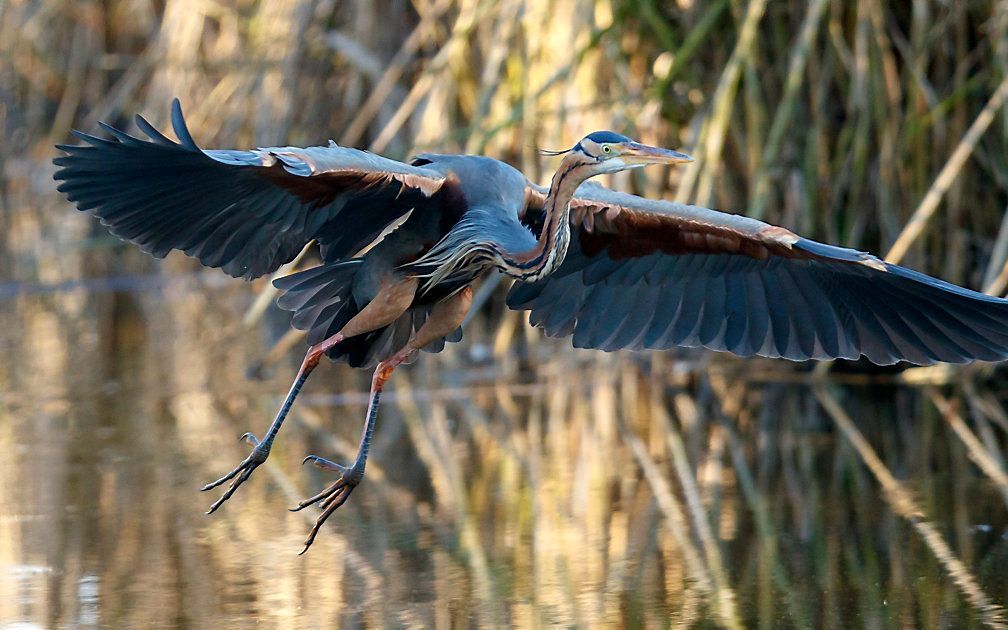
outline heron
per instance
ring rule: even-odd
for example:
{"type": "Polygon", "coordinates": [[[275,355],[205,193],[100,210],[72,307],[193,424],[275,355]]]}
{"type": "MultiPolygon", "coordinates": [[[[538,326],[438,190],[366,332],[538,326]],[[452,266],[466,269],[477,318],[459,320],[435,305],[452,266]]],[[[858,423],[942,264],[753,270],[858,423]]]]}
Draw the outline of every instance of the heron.
{"type": "Polygon", "coordinates": [[[569,336],[579,348],[653,350],[685,346],[798,361],[865,358],[875,364],[993,361],[1008,359],[1008,300],[976,292],[885,261],[868,253],[806,239],[789,230],[740,215],[618,192],[588,181],[592,177],[655,165],[675,165],[693,161],[683,152],[646,145],[609,130],[590,133],[567,150],[550,152],[561,159],[548,187],[536,185],[514,167],[486,156],[422,153],[406,163],[330,142],[326,146],[207,150],[195,143],[176,98],[171,107],[172,141],[138,114],[134,120],[144,139],[99,122],[109,138],[72,131],[83,144],[56,146],[64,154],[54,159],[59,191],[113,234],[159,259],[178,249],[207,266],[250,280],[276,271],[314,241],[322,264],[276,279],[279,307],[292,313],[292,326],[307,332],[307,351],[283,404],[262,437],[245,433],[252,450],[235,468],[201,488],[205,491],[228,484],[207,514],[221,507],[267,458],[293,402],[323,356],[357,367],[374,369],[361,439],[354,462],[343,465],[313,454],[303,460],[335,475],[335,481],[291,509],[321,508],[301,552],[308,551],[325,521],[344,504],[363,478],[382,391],[397,365],[461,339],[461,324],[472,304],[474,281],[495,270],[514,279],[506,305],[529,312],[529,321],[553,337],[569,336]]]}

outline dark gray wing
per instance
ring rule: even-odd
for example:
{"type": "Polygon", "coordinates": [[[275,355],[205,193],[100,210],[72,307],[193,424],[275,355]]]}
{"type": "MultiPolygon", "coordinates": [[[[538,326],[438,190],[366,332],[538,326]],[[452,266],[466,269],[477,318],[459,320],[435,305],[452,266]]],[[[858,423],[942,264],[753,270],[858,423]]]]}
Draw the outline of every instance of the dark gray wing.
{"type": "Polygon", "coordinates": [[[271,147],[248,151],[200,150],[187,129],[177,98],[172,106],[172,124],[179,143],[171,141],[138,115],[135,122],[150,140],[142,140],[103,124],[111,140],[74,132],[87,145],[57,147],[67,154],[54,160],[59,188],[79,209],[95,216],[115,235],[135,243],[153,256],[164,257],[172,249],[181,250],[208,266],[219,267],[232,276],[254,278],[270,272],[292,259],[311,239],[317,239],[327,260],[339,260],[351,256],[375,238],[384,228],[440,189],[446,178],[436,171],[404,164],[360,150],[331,145],[324,147],[271,147]]]}
{"type": "MultiPolygon", "coordinates": [[[[677,346],[701,346],[745,356],[757,355],[798,360],[866,357],[877,365],[903,361],[919,364],[981,360],[998,361],[1008,358],[1008,300],[984,295],[880,260],[866,253],[815,242],[753,219],[670,202],[652,201],[590,185],[581,189],[572,205],[573,234],[569,254],[556,272],[538,283],[516,283],[507,299],[513,309],[531,309],[530,320],[553,337],[573,334],[574,346],[604,349],[665,349],[677,346]]],[[[542,189],[535,190],[526,218],[533,221],[542,189]]]]}

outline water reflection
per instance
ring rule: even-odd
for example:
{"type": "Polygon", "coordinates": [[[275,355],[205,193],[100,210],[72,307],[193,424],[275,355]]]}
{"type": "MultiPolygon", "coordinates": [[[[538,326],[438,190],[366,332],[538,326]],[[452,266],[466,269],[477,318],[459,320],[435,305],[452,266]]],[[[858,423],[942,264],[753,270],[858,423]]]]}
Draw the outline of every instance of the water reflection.
{"type": "Polygon", "coordinates": [[[259,328],[243,332],[239,323],[254,294],[240,282],[217,282],[174,259],[154,286],[16,291],[0,304],[0,343],[9,359],[0,369],[0,506],[0,624],[35,626],[247,626],[253,623],[302,626],[605,625],[659,626],[675,624],[845,627],[849,625],[960,625],[992,620],[1008,594],[1008,484],[1000,477],[1006,421],[998,380],[973,373],[974,386],[910,387],[892,376],[848,375],[818,391],[787,364],[694,354],[654,356],[581,352],[526,332],[517,316],[473,321],[464,343],[397,373],[385,401],[365,481],[328,524],[306,557],[296,555],[315,515],[284,509],[331,481],[323,472],[298,466],[306,452],[351,459],[364,413],[367,374],[329,365],[314,376],[267,463],[217,515],[202,514],[214,498],[196,490],[246,455],[247,446],[235,439],[246,430],[262,432],[287,388],[296,358],[275,368],[266,382],[247,381],[243,371],[269,343],[259,328]],[[948,403],[939,413],[933,396],[948,403]]]}

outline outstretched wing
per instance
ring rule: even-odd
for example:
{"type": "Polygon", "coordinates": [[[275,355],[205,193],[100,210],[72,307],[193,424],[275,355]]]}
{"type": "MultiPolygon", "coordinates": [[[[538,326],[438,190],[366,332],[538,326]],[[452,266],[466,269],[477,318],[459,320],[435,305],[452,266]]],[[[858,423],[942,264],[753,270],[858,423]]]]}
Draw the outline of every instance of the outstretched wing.
{"type": "MultiPolygon", "coordinates": [[[[812,241],[754,219],[667,201],[654,201],[588,184],[581,187],[572,204],[572,239],[567,256],[558,271],[537,283],[516,283],[507,298],[510,308],[531,310],[530,320],[552,336],[573,335],[574,346],[603,349],[665,349],[675,346],[701,346],[745,356],[757,355],[798,360],[866,357],[876,364],[949,362],[960,363],[976,359],[996,361],[1008,358],[1008,300],[984,295],[881,260],[866,253],[812,241]]],[[[534,225],[545,191],[530,186],[525,222],[534,225]]]]}
{"type": "Polygon", "coordinates": [[[135,123],[150,139],[143,140],[102,124],[114,139],[103,139],[74,131],[86,145],[57,147],[67,155],[54,159],[61,191],[82,210],[96,216],[115,235],[133,242],[154,256],[163,257],[172,249],[181,250],[208,266],[219,267],[232,276],[258,277],[293,259],[310,240],[317,239],[327,260],[338,260],[351,256],[426,197],[434,195],[445,182],[444,176],[434,170],[411,166],[360,150],[331,145],[324,147],[273,147],[247,151],[201,150],[188,131],[177,98],[172,105],[172,125],[180,143],[173,142],[138,115],[135,123]]]}

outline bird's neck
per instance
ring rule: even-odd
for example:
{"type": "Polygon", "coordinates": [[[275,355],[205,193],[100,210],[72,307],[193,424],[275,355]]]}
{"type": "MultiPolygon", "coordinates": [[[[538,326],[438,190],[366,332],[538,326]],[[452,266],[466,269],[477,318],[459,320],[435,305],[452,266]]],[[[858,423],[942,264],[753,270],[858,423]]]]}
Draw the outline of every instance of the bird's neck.
{"type": "Polygon", "coordinates": [[[554,176],[544,204],[544,223],[535,247],[525,255],[514,275],[522,280],[533,281],[552,273],[564,260],[570,240],[570,203],[578,186],[591,176],[576,155],[567,155],[554,176]]]}
{"type": "Polygon", "coordinates": [[[476,275],[488,264],[494,265],[501,271],[519,280],[530,282],[547,276],[560,266],[566,255],[571,236],[570,221],[570,203],[578,186],[591,176],[591,169],[582,156],[567,154],[554,176],[544,204],[544,223],[533,247],[523,252],[508,252],[491,240],[487,241],[478,221],[468,223],[463,219],[440,241],[412,265],[418,272],[418,276],[425,277],[424,291],[448,278],[453,273],[467,269],[476,275]]]}

